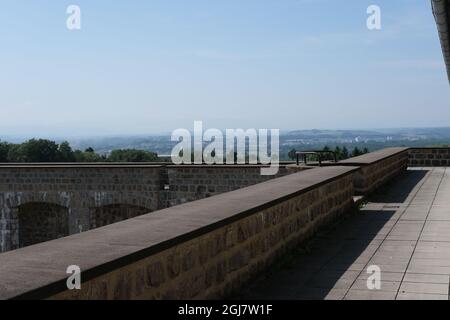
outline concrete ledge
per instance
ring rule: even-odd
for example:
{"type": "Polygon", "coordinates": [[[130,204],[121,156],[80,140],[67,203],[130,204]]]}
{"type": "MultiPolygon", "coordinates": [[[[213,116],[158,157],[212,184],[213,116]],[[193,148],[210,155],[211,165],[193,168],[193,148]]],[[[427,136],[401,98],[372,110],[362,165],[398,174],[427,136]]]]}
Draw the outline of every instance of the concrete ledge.
{"type": "Polygon", "coordinates": [[[180,299],[224,297],[245,284],[247,279],[270,265],[276,257],[292,246],[313,234],[317,228],[349,209],[352,204],[353,188],[353,175],[359,168],[338,166],[308,170],[276,179],[232,192],[170,208],[87,232],[5,253],[0,255],[0,299],[52,298],[63,299],[180,299]],[[79,265],[82,271],[82,290],[66,291],[66,270],[69,265],[79,265]]]}
{"type": "Polygon", "coordinates": [[[390,148],[387,148],[376,151],[359,156],[344,160],[339,161],[339,165],[354,165],[358,166],[369,165],[373,165],[380,162],[396,156],[405,154],[410,148],[402,147],[394,147],[390,148]]]}

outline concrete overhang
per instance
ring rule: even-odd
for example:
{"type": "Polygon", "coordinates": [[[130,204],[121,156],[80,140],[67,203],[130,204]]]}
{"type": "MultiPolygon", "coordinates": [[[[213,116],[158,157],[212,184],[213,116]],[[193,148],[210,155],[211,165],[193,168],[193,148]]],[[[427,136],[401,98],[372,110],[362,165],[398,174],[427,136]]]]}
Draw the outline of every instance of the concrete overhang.
{"type": "Polygon", "coordinates": [[[450,38],[449,34],[450,28],[450,0],[432,0],[432,7],[435,18],[437,25],[442,48],[445,62],[447,67],[447,72],[450,83],[450,38]]]}

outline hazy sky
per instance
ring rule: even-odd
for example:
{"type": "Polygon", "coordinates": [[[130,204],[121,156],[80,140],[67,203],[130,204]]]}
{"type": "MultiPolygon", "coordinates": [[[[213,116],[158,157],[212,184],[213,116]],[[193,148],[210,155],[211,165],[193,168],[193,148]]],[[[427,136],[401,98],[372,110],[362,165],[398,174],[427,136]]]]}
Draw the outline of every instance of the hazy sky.
{"type": "Polygon", "coordinates": [[[51,0],[2,0],[0,6],[0,135],[23,134],[36,136],[53,135],[139,134],[171,131],[179,127],[192,128],[194,120],[203,120],[206,127],[231,128],[265,128],[298,129],[410,127],[417,126],[450,126],[450,91],[429,0],[135,0],[118,1],[90,0],[55,1],[51,0]],[[70,32],[66,27],[66,7],[71,4],[78,4],[82,11],[82,30],[70,32]],[[367,7],[372,4],[380,5],[382,12],[382,31],[369,31],[366,26],[367,7]]]}

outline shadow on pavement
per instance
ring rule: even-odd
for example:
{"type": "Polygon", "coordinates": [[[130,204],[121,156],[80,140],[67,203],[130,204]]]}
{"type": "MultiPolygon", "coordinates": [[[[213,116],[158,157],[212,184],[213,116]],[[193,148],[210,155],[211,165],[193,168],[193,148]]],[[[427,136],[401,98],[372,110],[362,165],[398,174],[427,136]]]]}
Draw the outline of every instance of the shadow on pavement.
{"type": "Polygon", "coordinates": [[[427,171],[412,170],[397,178],[392,183],[373,195],[368,205],[357,213],[348,216],[337,223],[329,230],[317,235],[314,239],[300,250],[286,255],[282,260],[262,277],[254,282],[244,291],[239,295],[233,298],[240,299],[285,300],[302,299],[343,299],[351,287],[367,291],[368,264],[407,205],[402,205],[414,189],[426,176],[427,171]]]}

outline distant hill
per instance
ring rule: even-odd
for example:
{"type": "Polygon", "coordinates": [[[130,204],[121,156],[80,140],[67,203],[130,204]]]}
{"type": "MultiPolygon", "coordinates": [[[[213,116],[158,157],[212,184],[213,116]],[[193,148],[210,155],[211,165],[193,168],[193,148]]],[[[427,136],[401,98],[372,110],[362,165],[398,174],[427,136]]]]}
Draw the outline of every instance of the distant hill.
{"type": "Polygon", "coordinates": [[[285,135],[289,137],[296,136],[294,137],[315,138],[349,138],[361,136],[368,136],[366,137],[385,135],[379,132],[363,130],[323,130],[314,129],[310,130],[302,130],[290,131],[285,135]]]}

